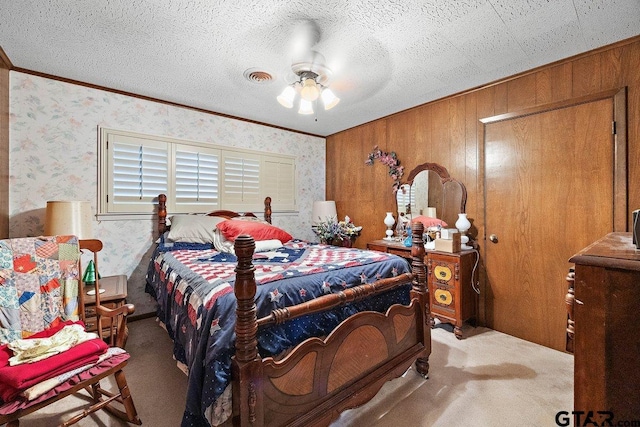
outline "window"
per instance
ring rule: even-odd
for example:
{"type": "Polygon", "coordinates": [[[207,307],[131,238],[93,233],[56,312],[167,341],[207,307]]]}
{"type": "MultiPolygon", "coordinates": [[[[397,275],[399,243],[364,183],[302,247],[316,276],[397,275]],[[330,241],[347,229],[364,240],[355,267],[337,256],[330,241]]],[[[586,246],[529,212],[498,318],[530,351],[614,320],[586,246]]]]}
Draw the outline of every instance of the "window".
{"type": "Polygon", "coordinates": [[[150,214],[154,212],[157,195],[163,193],[167,195],[167,207],[170,213],[204,212],[219,209],[243,211],[262,211],[265,196],[270,196],[277,211],[292,211],[296,210],[295,197],[295,157],[235,149],[208,144],[147,135],[104,128],[99,129],[99,195],[98,212],[101,216],[150,214]]]}

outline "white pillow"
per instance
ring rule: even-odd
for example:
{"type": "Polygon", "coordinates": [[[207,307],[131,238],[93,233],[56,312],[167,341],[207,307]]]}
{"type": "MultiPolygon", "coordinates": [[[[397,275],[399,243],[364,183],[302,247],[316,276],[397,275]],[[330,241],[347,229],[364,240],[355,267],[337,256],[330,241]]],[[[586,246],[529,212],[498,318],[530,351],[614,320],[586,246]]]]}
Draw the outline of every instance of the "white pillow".
{"type": "Polygon", "coordinates": [[[220,252],[234,254],[234,241],[226,240],[223,234],[220,230],[216,228],[214,234],[213,245],[216,250],[220,252]]]}
{"type": "Polygon", "coordinates": [[[283,244],[280,240],[276,239],[272,239],[270,240],[266,240],[256,241],[255,243],[256,247],[254,253],[260,252],[265,252],[274,250],[279,248],[283,246],[283,244]]]}
{"type": "MultiPolygon", "coordinates": [[[[235,254],[234,242],[229,240],[225,240],[223,233],[217,229],[216,231],[213,242],[214,247],[217,251],[226,253],[235,254]]],[[[282,241],[275,239],[267,240],[255,241],[255,248],[254,253],[271,251],[279,248],[283,246],[282,241]]]]}
{"type": "Polygon", "coordinates": [[[167,237],[170,241],[177,242],[210,243],[214,242],[214,234],[218,223],[227,219],[223,217],[196,215],[174,215],[170,218],[171,222],[171,227],[167,237]]]}

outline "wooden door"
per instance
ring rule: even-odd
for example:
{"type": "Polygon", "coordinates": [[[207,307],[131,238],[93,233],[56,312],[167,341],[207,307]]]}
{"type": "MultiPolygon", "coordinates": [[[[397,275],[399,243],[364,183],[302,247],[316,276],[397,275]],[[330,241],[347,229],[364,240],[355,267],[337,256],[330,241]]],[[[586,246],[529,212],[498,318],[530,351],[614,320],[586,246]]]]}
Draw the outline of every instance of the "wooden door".
{"type": "Polygon", "coordinates": [[[564,298],[567,288],[563,279],[568,271],[568,259],[579,250],[614,229],[614,160],[616,156],[612,131],[614,97],[512,117],[485,124],[484,156],[485,196],[485,226],[484,259],[486,270],[485,318],[488,326],[496,330],[559,350],[565,349],[566,308],[564,298]]]}

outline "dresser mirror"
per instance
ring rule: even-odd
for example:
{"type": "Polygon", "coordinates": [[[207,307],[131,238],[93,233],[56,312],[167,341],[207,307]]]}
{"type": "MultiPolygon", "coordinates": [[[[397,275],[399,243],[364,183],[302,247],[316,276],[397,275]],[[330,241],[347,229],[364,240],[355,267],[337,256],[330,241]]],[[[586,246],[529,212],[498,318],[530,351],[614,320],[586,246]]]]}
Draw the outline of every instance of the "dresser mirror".
{"type": "Polygon", "coordinates": [[[406,183],[402,184],[396,194],[398,215],[410,218],[420,215],[435,217],[446,222],[449,227],[453,227],[460,213],[465,212],[467,193],[464,184],[449,175],[447,169],[437,163],[426,163],[416,167],[410,172],[406,183]]]}

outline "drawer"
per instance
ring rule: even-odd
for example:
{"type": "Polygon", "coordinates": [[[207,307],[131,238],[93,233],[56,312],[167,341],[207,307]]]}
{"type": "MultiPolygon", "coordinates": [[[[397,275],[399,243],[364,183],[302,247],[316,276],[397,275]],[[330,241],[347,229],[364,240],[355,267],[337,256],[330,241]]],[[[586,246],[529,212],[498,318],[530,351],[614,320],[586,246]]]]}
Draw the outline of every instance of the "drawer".
{"type": "MultiPolygon", "coordinates": [[[[97,317],[93,316],[95,317],[89,317],[85,318],[85,328],[87,332],[95,332],[97,329],[97,317]]],[[[103,317],[102,320],[102,329],[104,330],[108,329],[111,325],[111,319],[103,317]]]]}
{"type": "Polygon", "coordinates": [[[383,252],[387,252],[387,246],[372,244],[373,243],[368,243],[367,245],[367,249],[372,250],[383,252]]]}
{"type": "Polygon", "coordinates": [[[457,296],[455,288],[447,286],[443,286],[440,284],[432,284],[429,291],[433,293],[431,298],[432,304],[432,309],[437,307],[437,308],[449,310],[454,310],[457,296]]]}
{"type": "MultiPolygon", "coordinates": [[[[96,309],[95,305],[85,305],[85,318],[95,317],[96,315],[96,309]]],[[[121,303],[111,302],[107,302],[105,303],[101,303],[101,306],[108,308],[113,309],[117,308],[120,304],[121,303]]]]}
{"type": "Polygon", "coordinates": [[[432,263],[432,274],[429,276],[432,278],[433,282],[439,284],[437,285],[446,284],[453,285],[455,281],[459,275],[458,268],[458,264],[455,264],[438,262],[436,263],[432,263]]]}
{"type": "Polygon", "coordinates": [[[405,250],[399,249],[397,249],[389,247],[387,250],[388,253],[400,256],[404,258],[408,258],[407,257],[411,258],[411,253],[405,250]]]}

